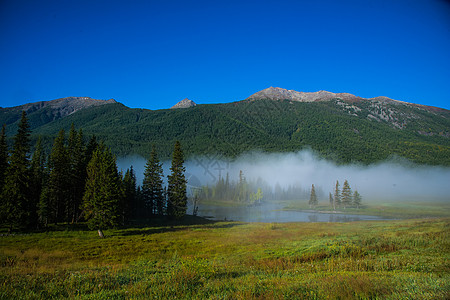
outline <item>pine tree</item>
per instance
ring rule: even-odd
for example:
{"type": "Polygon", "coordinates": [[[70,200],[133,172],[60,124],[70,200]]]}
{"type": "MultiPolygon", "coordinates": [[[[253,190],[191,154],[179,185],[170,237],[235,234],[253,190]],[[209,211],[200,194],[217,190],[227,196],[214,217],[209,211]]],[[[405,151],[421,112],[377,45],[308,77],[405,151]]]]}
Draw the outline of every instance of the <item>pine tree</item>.
{"type": "Polygon", "coordinates": [[[182,217],[186,214],[187,206],[186,184],[187,184],[184,173],[185,172],[184,161],[183,153],[179,141],[176,141],[174,148],[172,162],[171,171],[171,175],[168,175],[168,184],[167,193],[168,197],[167,212],[169,216],[178,219],[182,217]]]}
{"type": "Polygon", "coordinates": [[[330,206],[334,208],[334,199],[332,194],[331,193],[330,191],[329,196],[329,200],[330,206]]]}
{"type": "Polygon", "coordinates": [[[5,180],[6,175],[6,171],[8,167],[8,147],[6,139],[6,125],[3,125],[2,128],[0,136],[0,196],[3,189],[3,187],[5,180]]]}
{"type": "Polygon", "coordinates": [[[318,203],[317,194],[316,196],[315,188],[314,184],[312,184],[309,203],[310,208],[313,207],[315,208],[318,203]]]}
{"type": "Polygon", "coordinates": [[[42,139],[39,135],[31,161],[30,184],[30,200],[28,210],[30,213],[30,220],[33,225],[37,225],[39,218],[38,214],[38,210],[40,199],[41,194],[46,180],[46,173],[45,169],[46,159],[45,153],[43,152],[42,145],[42,139]]]}
{"type": "Polygon", "coordinates": [[[361,204],[362,198],[360,194],[359,194],[357,190],[355,190],[353,196],[353,205],[355,205],[359,210],[359,208],[361,204]]]}
{"type": "Polygon", "coordinates": [[[336,207],[340,207],[341,203],[341,196],[339,186],[339,181],[336,181],[335,189],[334,194],[334,210],[336,210],[336,207]]]}
{"type": "Polygon", "coordinates": [[[70,192],[68,202],[69,217],[72,223],[76,222],[79,217],[82,200],[84,192],[84,188],[86,179],[86,173],[85,152],[85,148],[83,140],[83,135],[81,129],[78,134],[75,129],[73,122],[69,134],[67,150],[68,154],[70,173],[70,192]]]}
{"type": "Polygon", "coordinates": [[[94,152],[97,148],[99,145],[99,144],[95,135],[92,135],[86,147],[84,158],[84,164],[86,168],[91,159],[94,152]]]}
{"type": "Polygon", "coordinates": [[[122,206],[122,214],[123,218],[122,223],[127,224],[134,214],[136,205],[136,193],[137,195],[136,186],[136,178],[132,165],[126,172],[123,179],[124,193],[124,200],[122,206]]]}
{"type": "Polygon", "coordinates": [[[352,192],[349,184],[347,180],[345,180],[342,191],[342,204],[344,207],[344,209],[352,204],[352,192]]]}
{"type": "Polygon", "coordinates": [[[70,204],[69,200],[71,181],[70,166],[70,162],[67,149],[65,145],[65,133],[63,129],[61,129],[58,135],[55,139],[51,152],[49,162],[49,169],[48,194],[49,199],[48,208],[50,211],[50,221],[56,223],[62,221],[70,222],[70,204]]]}
{"type": "Polygon", "coordinates": [[[163,186],[163,172],[162,165],[159,161],[155,146],[153,145],[149,160],[147,162],[144,173],[144,178],[142,188],[142,193],[147,207],[150,214],[155,213],[159,215],[163,215],[164,211],[165,201],[163,186]]]}
{"type": "Polygon", "coordinates": [[[18,131],[14,138],[14,143],[6,175],[1,197],[3,199],[2,206],[0,210],[1,218],[9,227],[9,232],[15,227],[21,227],[27,224],[29,214],[27,210],[29,203],[30,192],[29,188],[30,180],[29,167],[30,163],[29,159],[30,143],[30,131],[28,122],[26,112],[22,110],[22,115],[18,127],[18,131]]]}
{"type": "Polygon", "coordinates": [[[103,236],[102,229],[114,227],[120,224],[122,218],[120,208],[124,195],[121,179],[118,172],[116,164],[116,160],[109,149],[101,144],[93,153],[92,158],[88,165],[87,170],[88,176],[85,191],[83,198],[83,207],[87,223],[90,229],[98,229],[100,236],[103,236]]]}
{"type": "Polygon", "coordinates": [[[248,189],[248,185],[246,181],[245,177],[242,170],[240,170],[239,175],[239,183],[237,187],[237,201],[241,202],[245,202],[248,201],[249,197],[248,189]]]}

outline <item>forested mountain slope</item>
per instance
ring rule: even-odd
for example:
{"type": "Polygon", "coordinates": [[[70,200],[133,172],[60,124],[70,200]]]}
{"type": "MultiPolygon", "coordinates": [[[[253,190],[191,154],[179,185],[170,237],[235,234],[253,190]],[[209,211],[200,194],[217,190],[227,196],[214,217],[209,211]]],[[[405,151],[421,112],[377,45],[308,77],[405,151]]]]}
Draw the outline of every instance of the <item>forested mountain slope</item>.
{"type": "Polygon", "coordinates": [[[355,162],[370,163],[384,160],[393,156],[401,156],[418,163],[438,165],[450,165],[450,111],[442,109],[418,106],[396,101],[387,101],[383,99],[361,100],[334,98],[323,101],[311,101],[305,102],[289,100],[250,99],[232,103],[199,105],[183,109],[169,109],[159,110],[131,109],[119,103],[113,103],[80,110],[64,117],[33,128],[33,137],[41,135],[50,143],[61,128],[68,130],[73,122],[76,128],[82,128],[86,136],[94,134],[105,142],[118,155],[139,154],[145,157],[149,155],[151,145],[155,144],[162,158],[168,158],[175,140],[180,140],[186,155],[203,154],[217,154],[233,157],[247,151],[256,150],[274,152],[296,151],[307,148],[317,151],[320,155],[342,163],[355,162]]]}

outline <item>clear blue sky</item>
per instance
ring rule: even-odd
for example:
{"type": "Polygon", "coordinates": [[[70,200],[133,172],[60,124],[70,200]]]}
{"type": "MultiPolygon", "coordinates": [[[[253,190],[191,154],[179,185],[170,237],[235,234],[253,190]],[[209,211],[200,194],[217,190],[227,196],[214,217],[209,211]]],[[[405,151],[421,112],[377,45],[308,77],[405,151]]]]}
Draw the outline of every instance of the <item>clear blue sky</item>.
{"type": "Polygon", "coordinates": [[[220,103],[241,100],[262,89],[273,86],[307,92],[326,90],[333,92],[346,92],[365,97],[386,96],[400,100],[450,109],[450,2],[442,0],[383,0],[251,1],[169,1],[130,1],[0,0],[0,106],[5,107],[70,96],[87,96],[98,99],[114,98],[128,106],[154,109],[167,108],[186,97],[198,103],[220,103]]]}

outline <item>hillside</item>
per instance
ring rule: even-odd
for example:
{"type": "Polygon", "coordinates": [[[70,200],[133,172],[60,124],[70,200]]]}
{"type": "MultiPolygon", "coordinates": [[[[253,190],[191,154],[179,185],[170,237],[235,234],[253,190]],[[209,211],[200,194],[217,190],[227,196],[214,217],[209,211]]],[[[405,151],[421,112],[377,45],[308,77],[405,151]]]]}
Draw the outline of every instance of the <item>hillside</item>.
{"type": "Polygon", "coordinates": [[[106,100],[99,100],[86,97],[67,97],[49,101],[41,101],[32,103],[28,103],[20,106],[4,108],[0,107],[0,124],[13,125],[8,127],[8,132],[13,134],[16,130],[16,125],[23,110],[27,113],[31,129],[37,128],[50,122],[63,118],[80,110],[102,105],[107,104],[117,103],[114,99],[106,100]]]}
{"type": "Polygon", "coordinates": [[[73,122],[77,128],[82,128],[86,136],[94,134],[105,141],[117,155],[138,154],[147,157],[152,144],[156,144],[162,158],[169,158],[175,140],[180,140],[187,155],[202,154],[216,154],[233,157],[250,150],[277,152],[296,151],[307,148],[313,149],[325,157],[342,163],[355,162],[370,163],[383,160],[394,156],[401,156],[418,163],[438,165],[450,165],[450,112],[443,109],[419,106],[382,97],[370,99],[343,99],[335,96],[329,99],[303,102],[291,99],[272,99],[267,95],[269,99],[250,97],[246,100],[231,103],[199,105],[183,109],[167,109],[154,111],[142,109],[132,109],[118,103],[90,107],[33,128],[33,136],[43,135],[50,143],[60,128],[69,129],[73,122]]]}

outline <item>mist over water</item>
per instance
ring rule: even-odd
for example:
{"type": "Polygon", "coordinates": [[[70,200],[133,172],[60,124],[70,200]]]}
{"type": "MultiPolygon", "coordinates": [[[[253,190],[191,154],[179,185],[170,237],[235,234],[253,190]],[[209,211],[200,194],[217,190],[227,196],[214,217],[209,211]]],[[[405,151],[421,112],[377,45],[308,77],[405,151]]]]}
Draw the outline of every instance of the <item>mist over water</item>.
{"type": "MultiPolygon", "coordinates": [[[[241,169],[247,181],[255,181],[261,179],[273,187],[277,184],[284,188],[290,185],[300,185],[305,189],[309,189],[313,183],[322,192],[322,201],[327,200],[329,192],[333,192],[336,180],[340,180],[341,188],[344,180],[348,180],[352,189],[357,190],[363,197],[363,201],[374,200],[431,200],[450,201],[450,168],[446,167],[425,166],[417,165],[401,160],[393,160],[366,166],[357,164],[341,165],[320,158],[309,151],[302,151],[295,153],[263,153],[253,152],[242,155],[236,159],[230,160],[220,155],[200,156],[189,159],[185,162],[188,187],[196,187],[215,184],[220,177],[224,178],[228,172],[230,181],[237,181],[241,169]]],[[[146,160],[139,156],[130,156],[117,159],[118,167],[124,171],[132,165],[136,173],[138,184],[142,183],[146,160]]],[[[163,165],[165,180],[170,172],[170,161],[165,161],[163,165]]]]}

